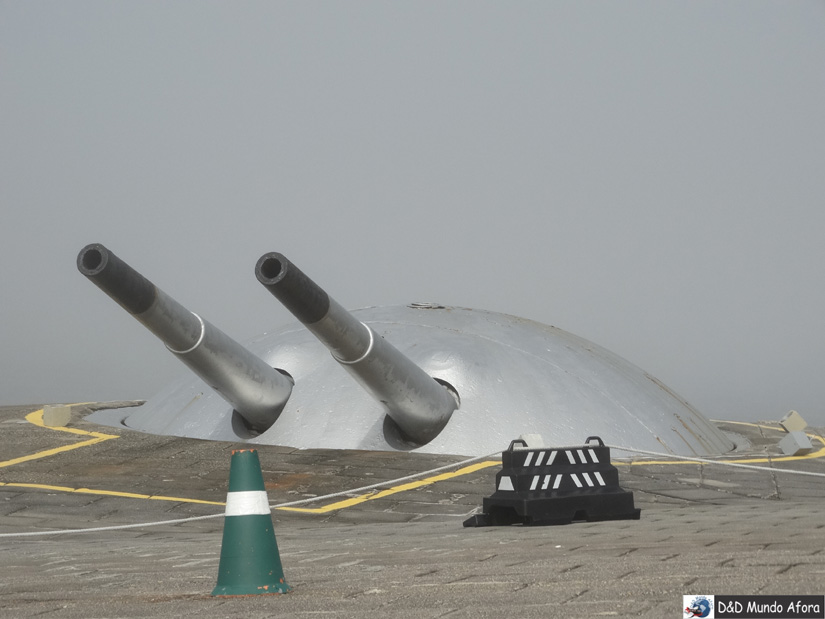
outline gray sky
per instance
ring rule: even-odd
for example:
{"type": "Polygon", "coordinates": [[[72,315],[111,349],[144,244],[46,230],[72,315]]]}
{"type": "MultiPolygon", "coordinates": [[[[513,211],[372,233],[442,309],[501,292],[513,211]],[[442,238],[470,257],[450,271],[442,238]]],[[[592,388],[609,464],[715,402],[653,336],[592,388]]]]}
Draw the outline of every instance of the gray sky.
{"type": "Polygon", "coordinates": [[[77,272],[74,258],[86,243],[101,242],[178,300],[242,341],[293,321],[254,277],[254,262],[266,251],[282,251],[347,308],[429,301],[510,313],[558,326],[606,347],[652,373],[712,418],[777,419],[790,409],[825,425],[825,346],[823,266],[825,262],[825,2],[444,3],[194,2],[53,2],[0,0],[0,291],[0,404],[146,398],[188,371],[150,334],[77,272]]]}

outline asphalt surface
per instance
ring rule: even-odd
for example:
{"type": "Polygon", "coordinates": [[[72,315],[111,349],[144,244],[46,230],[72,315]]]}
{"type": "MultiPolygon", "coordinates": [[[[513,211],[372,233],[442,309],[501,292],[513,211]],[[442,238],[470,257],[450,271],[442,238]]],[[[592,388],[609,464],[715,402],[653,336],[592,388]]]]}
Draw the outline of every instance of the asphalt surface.
{"type": "MultiPolygon", "coordinates": [[[[294,592],[287,595],[214,598],[210,594],[216,583],[231,450],[243,445],[154,436],[94,425],[82,419],[88,409],[76,407],[67,430],[37,425],[37,406],[0,408],[0,617],[317,617],[682,617],[682,595],[821,594],[825,592],[825,484],[823,478],[696,463],[666,463],[641,457],[617,463],[622,487],[633,491],[642,519],[551,526],[463,528],[462,523],[494,491],[495,464],[436,481],[433,469],[453,464],[460,473],[462,457],[404,453],[297,450],[279,447],[257,447],[271,504],[314,498],[299,511],[272,510],[284,573],[294,592]],[[203,516],[214,518],[86,533],[72,530],[169,521],[203,516]],[[389,482],[385,492],[352,490],[380,482],[389,482]],[[396,480],[422,472],[419,484],[396,480]],[[52,535],[26,535],[58,530],[52,535]]],[[[825,457],[784,460],[776,445],[783,435],[777,424],[722,424],[723,429],[748,437],[749,448],[735,456],[762,467],[825,473],[825,457]]]]}

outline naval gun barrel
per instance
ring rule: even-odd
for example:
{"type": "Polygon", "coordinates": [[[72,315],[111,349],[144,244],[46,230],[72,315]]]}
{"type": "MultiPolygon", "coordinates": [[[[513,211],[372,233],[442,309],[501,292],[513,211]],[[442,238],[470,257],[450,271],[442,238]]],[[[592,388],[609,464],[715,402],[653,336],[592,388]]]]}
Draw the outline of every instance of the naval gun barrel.
{"type": "Polygon", "coordinates": [[[387,407],[387,413],[408,438],[419,444],[427,444],[443,429],[458,406],[457,399],[442,385],[367,325],[359,321],[333,299],[321,288],[280,253],[271,252],[262,256],[257,263],[255,271],[258,279],[271,293],[329,349],[332,355],[356,380],[368,393],[387,407]]]}
{"type": "Polygon", "coordinates": [[[291,379],[268,365],[264,361],[195,313],[189,311],[101,244],[90,244],[81,250],[77,258],[77,269],[114,300],[162,341],[171,352],[225,399],[254,431],[263,432],[274,423],[289,398],[293,384],[291,379]]]}

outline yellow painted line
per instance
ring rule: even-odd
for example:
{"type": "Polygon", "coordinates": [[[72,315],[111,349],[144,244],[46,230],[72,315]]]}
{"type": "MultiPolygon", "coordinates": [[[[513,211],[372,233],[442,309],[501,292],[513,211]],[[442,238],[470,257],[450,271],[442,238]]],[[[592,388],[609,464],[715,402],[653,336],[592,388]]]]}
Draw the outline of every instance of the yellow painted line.
{"type": "Polygon", "coordinates": [[[98,432],[90,432],[74,428],[62,427],[52,427],[46,426],[43,422],[43,410],[41,409],[28,414],[24,419],[34,425],[56,431],[60,431],[78,435],[94,437],[88,440],[70,444],[55,448],[4,461],[0,461],[0,468],[12,466],[21,463],[52,456],[61,453],[103,442],[111,439],[120,438],[116,435],[106,434],[98,432]]]}
{"type": "MultiPolygon", "coordinates": [[[[770,463],[813,459],[825,457],[825,440],[818,435],[805,433],[813,441],[818,441],[821,446],[819,449],[808,454],[796,456],[784,456],[753,458],[735,458],[714,460],[713,462],[745,464],[770,463]]],[[[634,466],[657,465],[690,464],[698,464],[693,460],[642,460],[630,462],[613,462],[614,465],[634,466]]],[[[747,422],[727,421],[721,421],[721,423],[744,425],[778,432],[782,431],[780,428],[759,424],[747,422]]]]}
{"type": "MultiPolygon", "coordinates": [[[[439,475],[397,486],[382,491],[369,493],[317,508],[283,507],[277,509],[296,512],[316,514],[323,514],[357,505],[369,501],[387,497],[397,493],[418,488],[487,468],[502,465],[500,461],[486,461],[462,468],[454,472],[439,475]]],[[[806,455],[798,456],[788,456],[765,458],[744,458],[719,460],[719,462],[748,463],[765,463],[825,457],[825,440],[816,435],[808,434],[809,438],[818,441],[823,446],[816,451],[806,455]]],[[[656,461],[646,460],[630,462],[613,462],[613,464],[635,466],[657,464],[697,464],[691,460],[662,460],[656,461]]],[[[724,422],[728,423],[738,423],[778,431],[778,428],[756,424],[741,422],[724,422]]]]}
{"type": "MultiPolygon", "coordinates": [[[[492,466],[500,465],[501,461],[487,461],[474,464],[452,472],[442,474],[390,488],[382,491],[369,493],[337,502],[318,508],[306,508],[290,507],[276,508],[281,510],[307,513],[322,514],[342,509],[402,492],[418,488],[471,473],[492,466]]],[[[0,468],[47,457],[75,449],[88,446],[119,437],[115,435],[87,431],[74,428],[45,426],[43,422],[43,410],[41,409],[27,415],[25,419],[34,425],[52,430],[67,432],[73,434],[92,437],[91,439],[9,460],[0,462],[0,468]]],[[[172,497],[83,488],[37,484],[0,482],[0,486],[47,490],[59,492],[76,493],[118,497],[220,505],[226,505],[222,502],[205,501],[178,497],[172,497]]]]}
{"type": "Polygon", "coordinates": [[[357,505],[365,502],[382,498],[398,493],[418,488],[471,473],[489,467],[500,465],[501,461],[484,461],[450,472],[411,482],[380,491],[369,493],[330,504],[322,507],[316,508],[281,507],[275,509],[304,513],[323,514],[357,505]]]}
{"type": "MultiPolygon", "coordinates": [[[[275,507],[280,510],[313,514],[324,514],[433,484],[442,481],[458,477],[487,468],[501,465],[501,460],[480,462],[454,471],[411,482],[380,491],[363,494],[317,508],[285,507],[275,507]]],[[[0,462],[0,468],[7,467],[24,462],[43,458],[79,448],[96,444],[120,436],[65,427],[47,427],[43,422],[43,409],[27,414],[26,420],[37,426],[84,436],[91,436],[91,439],[9,460],[0,462]]],[[[25,488],[116,497],[218,505],[226,503],[185,498],[70,487],[41,484],[15,483],[0,482],[0,486],[25,488]]],[[[806,434],[809,438],[819,442],[822,446],[817,451],[801,456],[789,456],[765,458],[747,458],[718,460],[718,462],[749,463],[767,463],[817,458],[825,457],[825,440],[816,435],[806,434]]],[[[636,466],[653,465],[696,464],[694,460],[640,460],[631,462],[613,462],[614,465],[636,466]]],[[[723,423],[746,425],[779,432],[778,428],[753,423],[727,421],[723,423]]]]}
{"type": "Polygon", "coordinates": [[[45,490],[59,492],[86,494],[127,498],[193,503],[215,505],[226,505],[222,502],[219,502],[158,495],[151,495],[103,490],[95,490],[87,488],[76,488],[43,484],[0,482],[0,486],[45,490]]]}
{"type": "MultiPolygon", "coordinates": [[[[91,439],[55,448],[0,462],[0,468],[12,466],[21,463],[44,458],[68,451],[97,444],[112,439],[118,438],[120,436],[66,427],[56,427],[46,426],[43,421],[43,408],[26,415],[25,420],[34,425],[51,430],[64,432],[82,436],[91,436],[91,439]]],[[[0,486],[46,490],[50,491],[130,498],[217,505],[226,505],[222,502],[208,501],[179,497],[151,495],[105,490],[98,490],[41,484],[6,482],[0,482],[0,486]]]]}

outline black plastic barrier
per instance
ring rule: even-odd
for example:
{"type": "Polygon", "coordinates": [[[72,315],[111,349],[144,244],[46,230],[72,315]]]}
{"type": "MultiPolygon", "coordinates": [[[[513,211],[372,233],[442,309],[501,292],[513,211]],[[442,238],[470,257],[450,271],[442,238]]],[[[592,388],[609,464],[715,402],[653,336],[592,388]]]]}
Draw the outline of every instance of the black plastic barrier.
{"type": "Polygon", "coordinates": [[[492,496],[483,499],[483,512],[464,521],[464,527],[493,526],[519,524],[535,526],[565,524],[577,521],[596,521],[640,518],[640,509],[634,507],[633,493],[619,487],[618,470],[610,462],[610,450],[599,437],[589,437],[583,445],[557,448],[527,449],[524,440],[513,441],[508,449],[502,453],[502,470],[496,474],[496,490],[492,496]],[[514,448],[519,442],[526,447],[519,449],[514,448]]]}

